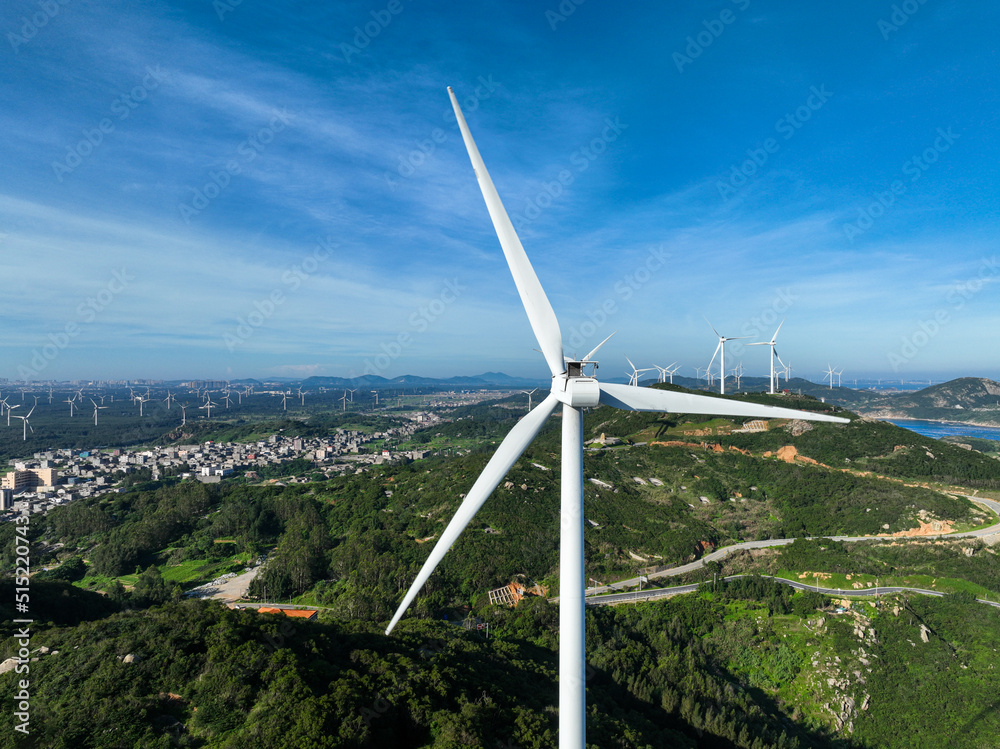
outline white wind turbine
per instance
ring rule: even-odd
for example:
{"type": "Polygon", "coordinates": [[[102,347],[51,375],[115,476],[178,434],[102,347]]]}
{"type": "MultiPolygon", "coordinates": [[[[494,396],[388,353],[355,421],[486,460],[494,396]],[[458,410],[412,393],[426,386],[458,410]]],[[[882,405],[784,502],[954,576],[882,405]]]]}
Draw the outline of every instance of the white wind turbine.
{"type": "Polygon", "coordinates": [[[95,427],[98,423],[98,410],[109,408],[106,406],[98,406],[96,402],[92,399],[90,399],[94,407],[94,412],[93,414],[95,427]]]}
{"type": "Polygon", "coordinates": [[[828,368],[824,374],[825,377],[829,377],[830,383],[830,390],[834,389],[833,388],[833,378],[836,374],[835,370],[828,364],[828,368]]]}
{"type": "Polygon", "coordinates": [[[35,407],[34,405],[26,416],[13,416],[23,421],[23,440],[26,441],[26,437],[28,429],[32,429],[31,430],[33,434],[33,428],[31,428],[28,420],[33,412],[35,407]]]}
{"type": "Polygon", "coordinates": [[[666,377],[670,374],[671,378],[672,383],[672,375],[669,369],[676,363],[672,363],[672,364],[665,368],[654,364],[654,368],[659,371],[659,375],[658,382],[662,384],[666,381],[666,377]]]}
{"type": "Polygon", "coordinates": [[[678,364],[672,368],[668,368],[667,376],[669,376],[669,380],[670,384],[673,384],[673,377],[676,372],[680,369],[680,365],[678,364]]]}
{"type": "Polygon", "coordinates": [[[764,342],[755,342],[746,345],[751,346],[770,346],[770,383],[769,394],[776,394],[776,379],[775,360],[781,361],[777,355],[775,345],[776,337],[783,324],[784,320],[782,320],[775,332],[770,341],[764,342]]]}
{"type": "Polygon", "coordinates": [[[750,336],[734,337],[725,337],[719,334],[714,328],[709,321],[705,318],[710,327],[719,339],[719,342],[708,367],[709,372],[711,372],[711,367],[715,360],[715,357],[721,353],[719,374],[720,378],[720,394],[725,394],[725,381],[726,377],[725,362],[725,342],[732,340],[738,340],[747,338],[750,336]]]}
{"type": "Polygon", "coordinates": [[[532,408],[532,398],[533,394],[538,390],[536,388],[529,391],[518,391],[521,393],[528,395],[528,411],[530,412],[532,408]]]}
{"type": "MultiPolygon", "coordinates": [[[[12,406],[8,404],[7,407],[7,425],[9,428],[10,424],[11,412],[13,409],[21,407],[20,404],[12,406]]],[[[72,414],[72,405],[71,407],[71,416],[72,414]]]]}
{"type": "Polygon", "coordinates": [[[559,749],[580,749],[585,746],[585,677],[583,515],[583,409],[606,405],[626,410],[782,418],[798,418],[847,423],[844,418],[697,395],[598,382],[584,371],[588,365],[598,366],[591,358],[596,350],[579,360],[565,361],[559,325],[554,312],[509,219],[466,124],[451,87],[448,91],[473,168],[534,335],[552,373],[550,394],[512,428],[469,491],[401,602],[385,632],[390,633],[451,546],[560,404],[562,408],[562,449],[560,534],[559,689],[559,749]]]}
{"type": "Polygon", "coordinates": [[[178,404],[182,411],[182,426],[186,425],[186,408],[188,407],[188,403],[178,404]]]}
{"type": "MultiPolygon", "coordinates": [[[[175,398],[169,390],[165,399],[167,406],[169,412],[171,403],[175,398]]],[[[102,402],[103,404],[103,399],[102,402]]]]}
{"type": "MultiPolygon", "coordinates": [[[[629,386],[638,386],[639,379],[639,375],[644,372],[651,371],[652,368],[637,369],[630,359],[626,355],[626,359],[633,370],[631,373],[626,372],[629,377],[629,386]]],[[[596,352],[597,349],[593,350],[596,352]]]]}
{"type": "Polygon", "coordinates": [[[72,418],[74,414],[74,410],[75,398],[70,398],[65,401],[65,402],[69,403],[70,407],[70,414],[71,418],[72,418]]]}
{"type": "Polygon", "coordinates": [[[150,399],[147,395],[146,397],[142,396],[135,396],[134,400],[139,404],[140,412],[140,417],[144,416],[143,415],[143,407],[144,403],[149,401],[150,399]]]}
{"type": "Polygon", "coordinates": [[[199,409],[207,409],[207,418],[210,419],[211,417],[211,407],[219,405],[212,401],[209,394],[206,390],[206,400],[205,404],[199,407],[199,409]]]}

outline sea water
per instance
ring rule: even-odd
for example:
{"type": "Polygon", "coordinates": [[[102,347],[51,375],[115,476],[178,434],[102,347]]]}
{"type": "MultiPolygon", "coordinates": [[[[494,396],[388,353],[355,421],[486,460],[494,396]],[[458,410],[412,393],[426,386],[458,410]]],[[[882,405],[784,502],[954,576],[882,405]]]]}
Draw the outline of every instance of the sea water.
{"type": "Polygon", "coordinates": [[[906,420],[886,419],[889,423],[918,433],[922,435],[938,439],[949,436],[958,437],[968,437],[1000,441],[1000,427],[990,427],[970,425],[954,422],[947,422],[923,420],[906,420]]]}

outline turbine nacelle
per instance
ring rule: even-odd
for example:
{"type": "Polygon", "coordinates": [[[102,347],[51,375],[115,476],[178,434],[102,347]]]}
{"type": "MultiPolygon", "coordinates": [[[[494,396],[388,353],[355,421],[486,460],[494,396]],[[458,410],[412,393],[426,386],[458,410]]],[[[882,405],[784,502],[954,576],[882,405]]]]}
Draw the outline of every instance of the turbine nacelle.
{"type": "Polygon", "coordinates": [[[593,377],[589,377],[581,374],[584,365],[594,363],[596,369],[596,362],[567,362],[567,373],[553,377],[551,392],[561,403],[576,408],[592,408],[599,406],[601,393],[599,382],[593,377]]]}

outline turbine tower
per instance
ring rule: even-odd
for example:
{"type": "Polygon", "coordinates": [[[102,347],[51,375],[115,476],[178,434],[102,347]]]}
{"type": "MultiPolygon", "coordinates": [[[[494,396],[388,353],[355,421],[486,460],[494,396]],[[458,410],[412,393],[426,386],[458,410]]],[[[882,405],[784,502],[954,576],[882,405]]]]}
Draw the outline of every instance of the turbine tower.
{"type": "Polygon", "coordinates": [[[550,415],[561,405],[562,423],[560,542],[559,683],[559,749],[580,749],[585,746],[585,667],[583,467],[583,409],[606,405],[627,410],[823,420],[846,423],[844,418],[697,395],[614,384],[600,384],[593,375],[598,364],[591,360],[597,349],[579,360],[565,360],[559,323],[499,197],[471,135],[451,87],[447,90],[476,176],[529,322],[552,375],[551,391],[544,400],[512,428],[473,485],[427,559],[387,627],[386,634],[390,633],[448,550],[541,429],[550,415]]]}
{"type": "Polygon", "coordinates": [[[711,367],[715,360],[715,357],[721,353],[719,374],[720,378],[720,394],[725,394],[725,381],[726,377],[725,362],[725,342],[732,340],[738,340],[747,338],[750,336],[734,337],[725,337],[719,334],[714,328],[709,321],[705,318],[710,327],[719,339],[718,345],[708,366],[708,370],[711,371],[711,367]]]}
{"type": "Polygon", "coordinates": [[[776,358],[780,361],[776,354],[775,343],[777,335],[784,321],[783,319],[769,342],[755,342],[746,345],[751,346],[770,346],[770,386],[769,390],[770,394],[776,394],[776,375],[775,362],[776,358]]]}

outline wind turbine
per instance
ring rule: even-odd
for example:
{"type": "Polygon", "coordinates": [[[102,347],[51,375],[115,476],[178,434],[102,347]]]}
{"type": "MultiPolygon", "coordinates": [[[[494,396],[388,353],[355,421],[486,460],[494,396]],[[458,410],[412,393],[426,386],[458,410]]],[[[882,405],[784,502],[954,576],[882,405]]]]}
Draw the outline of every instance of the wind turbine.
{"type": "Polygon", "coordinates": [[[840,369],[835,372],[835,373],[837,377],[837,386],[841,388],[841,376],[844,370],[840,369]]]}
{"type": "Polygon", "coordinates": [[[206,390],[206,400],[205,404],[199,407],[199,409],[207,409],[207,418],[210,419],[211,417],[211,407],[219,405],[212,401],[209,394],[206,390]]]}
{"type": "Polygon", "coordinates": [[[179,404],[179,406],[182,410],[182,426],[186,425],[186,409],[188,406],[187,402],[183,404],[179,404]]]}
{"type": "Polygon", "coordinates": [[[282,401],[283,411],[287,411],[287,400],[289,393],[282,392],[282,401]]]}
{"type": "MultiPolygon", "coordinates": [[[[20,404],[12,406],[8,404],[7,407],[7,425],[9,428],[10,424],[11,412],[13,409],[21,407],[20,404]]],[[[72,404],[71,406],[71,417],[72,415],[72,404]]]]}
{"type": "Polygon", "coordinates": [[[143,415],[143,404],[151,399],[149,397],[135,396],[135,401],[139,404],[140,410],[140,417],[144,416],[143,415]]]}
{"type": "Polygon", "coordinates": [[[532,407],[532,398],[533,394],[538,390],[536,388],[529,391],[518,391],[521,393],[528,395],[528,412],[530,412],[532,407]]]}
{"type": "Polygon", "coordinates": [[[90,399],[94,407],[94,421],[95,427],[98,423],[98,410],[103,409],[109,408],[105,406],[98,406],[96,402],[92,399],[90,399]]]}
{"type": "Polygon", "coordinates": [[[828,364],[828,368],[825,373],[825,377],[829,377],[830,383],[830,390],[834,389],[833,388],[833,378],[836,373],[834,369],[828,364]]]}
{"type": "Polygon", "coordinates": [[[370,391],[375,395],[375,405],[377,408],[378,404],[378,392],[379,391],[375,390],[370,391]]]}
{"type": "Polygon", "coordinates": [[[347,390],[345,390],[343,396],[339,399],[342,401],[343,407],[342,411],[346,412],[347,396],[347,390]]]}
{"type": "Polygon", "coordinates": [[[672,368],[668,368],[667,374],[670,379],[670,384],[673,384],[672,378],[675,373],[680,369],[680,365],[678,364],[672,368]]]}
{"type": "Polygon", "coordinates": [[[755,342],[746,345],[751,346],[770,346],[770,394],[775,394],[776,390],[776,380],[775,359],[781,360],[777,356],[775,346],[776,337],[784,321],[783,319],[769,342],[755,342]]]}
{"type": "Polygon", "coordinates": [[[582,359],[565,361],[560,328],[553,310],[523,248],[483,162],[450,86],[448,91],[472,165],[532,330],[552,374],[552,387],[547,397],[512,428],[471,488],[422,567],[385,631],[389,634],[451,546],[560,404],[562,408],[562,449],[560,535],[559,688],[559,749],[580,749],[585,746],[585,646],[583,526],[583,409],[606,405],[626,410],[783,418],[799,418],[844,423],[848,420],[826,415],[691,394],[613,384],[601,384],[584,370],[597,362],[591,361],[596,349],[582,359]]]}
{"type": "Polygon", "coordinates": [[[70,407],[70,414],[71,418],[72,418],[74,414],[74,410],[75,398],[70,398],[65,401],[65,402],[69,403],[70,407]]]}
{"type": "Polygon", "coordinates": [[[630,359],[626,355],[626,359],[633,370],[631,373],[626,372],[629,376],[629,386],[638,386],[639,378],[639,374],[644,372],[651,371],[652,368],[637,369],[630,359]]]}
{"type": "Polygon", "coordinates": [[[674,363],[665,368],[654,364],[654,368],[659,371],[659,375],[658,382],[662,384],[666,381],[666,377],[670,374],[670,368],[674,363]]]}
{"type": "Polygon", "coordinates": [[[732,373],[736,380],[736,385],[738,391],[741,387],[741,378],[744,373],[744,370],[742,362],[739,362],[737,367],[732,371],[732,373]]]}
{"type": "Polygon", "coordinates": [[[350,402],[354,403],[353,402],[353,394],[358,390],[356,389],[347,389],[350,394],[350,402]]]}
{"type": "Polygon", "coordinates": [[[28,429],[30,428],[33,434],[33,428],[31,428],[28,420],[33,412],[35,407],[34,405],[26,416],[17,416],[13,417],[23,420],[23,440],[26,441],[26,437],[28,429]]]}
{"type": "MultiPolygon", "coordinates": [[[[170,406],[172,401],[176,399],[170,391],[169,390],[165,399],[164,399],[167,405],[168,410],[170,410],[170,406]]],[[[103,404],[103,399],[102,402],[103,404]]]]}
{"type": "Polygon", "coordinates": [[[720,340],[707,369],[711,370],[712,363],[714,363],[716,355],[721,353],[719,374],[720,372],[720,394],[725,394],[725,381],[726,377],[725,362],[725,342],[732,340],[738,340],[747,338],[750,336],[734,337],[725,337],[719,334],[714,328],[709,321],[705,318],[710,327],[720,340]]]}

